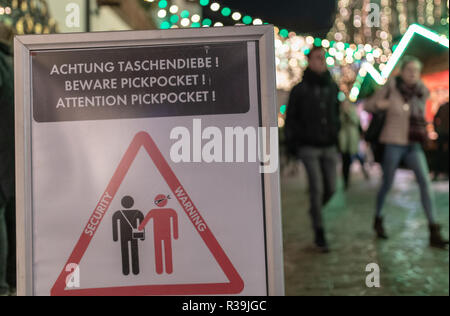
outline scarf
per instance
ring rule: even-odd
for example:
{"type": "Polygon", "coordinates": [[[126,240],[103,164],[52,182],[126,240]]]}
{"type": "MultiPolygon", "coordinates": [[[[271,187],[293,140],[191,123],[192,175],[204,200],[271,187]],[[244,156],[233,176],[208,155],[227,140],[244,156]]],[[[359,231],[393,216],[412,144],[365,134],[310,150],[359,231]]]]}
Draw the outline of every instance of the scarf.
{"type": "Polygon", "coordinates": [[[397,87],[404,99],[404,101],[409,103],[415,97],[419,98],[417,99],[422,99],[424,95],[423,96],[423,91],[418,83],[414,85],[407,85],[403,80],[401,77],[397,77],[397,87]]]}
{"type": "Polygon", "coordinates": [[[329,71],[327,71],[321,74],[316,73],[309,68],[307,68],[304,73],[304,78],[303,80],[314,85],[318,85],[322,87],[330,85],[332,83],[332,79],[331,75],[329,71]]]}

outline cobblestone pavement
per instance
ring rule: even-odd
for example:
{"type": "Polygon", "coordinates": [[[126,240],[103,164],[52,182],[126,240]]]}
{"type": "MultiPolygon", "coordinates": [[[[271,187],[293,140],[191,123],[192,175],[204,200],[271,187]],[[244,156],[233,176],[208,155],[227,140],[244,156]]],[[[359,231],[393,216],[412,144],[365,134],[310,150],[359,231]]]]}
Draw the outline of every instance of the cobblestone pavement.
{"type": "MultiPolygon", "coordinates": [[[[332,252],[326,255],[318,253],[313,246],[313,239],[308,210],[308,191],[304,171],[300,168],[300,174],[293,177],[283,176],[281,180],[286,288],[286,295],[354,295],[358,296],[431,295],[449,295],[449,252],[428,248],[428,226],[419,199],[419,191],[413,175],[409,172],[403,171],[398,172],[394,189],[390,194],[385,208],[386,228],[390,237],[389,241],[377,241],[372,230],[372,225],[376,191],[379,185],[379,172],[375,172],[370,181],[365,181],[355,173],[352,186],[347,193],[343,192],[342,187],[324,211],[324,219],[332,252]],[[367,288],[365,282],[367,275],[366,266],[371,263],[379,264],[381,272],[381,288],[367,288]]],[[[449,224],[449,187],[448,182],[433,183],[438,209],[437,218],[443,226],[444,235],[448,238],[449,224]]]]}

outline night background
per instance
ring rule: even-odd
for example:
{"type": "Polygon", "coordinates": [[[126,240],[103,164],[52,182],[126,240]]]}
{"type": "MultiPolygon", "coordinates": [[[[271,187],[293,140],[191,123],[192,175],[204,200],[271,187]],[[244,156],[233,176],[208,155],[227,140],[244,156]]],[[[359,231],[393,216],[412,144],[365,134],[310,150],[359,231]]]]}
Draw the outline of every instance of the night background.
{"type": "MultiPolygon", "coordinates": [[[[274,115],[272,124],[279,133],[279,175],[282,223],[285,284],[286,296],[449,296],[449,255],[448,251],[449,219],[449,7],[449,0],[0,0],[0,149],[0,296],[16,296],[15,253],[7,249],[15,249],[15,196],[8,196],[8,202],[3,204],[3,182],[11,185],[10,193],[14,193],[14,161],[29,161],[34,169],[47,164],[26,156],[15,159],[14,142],[14,125],[18,131],[23,124],[14,124],[14,75],[12,45],[14,35],[36,35],[105,32],[114,40],[115,31],[138,31],[155,30],[156,37],[185,28],[191,29],[193,35],[199,27],[206,34],[212,34],[214,28],[229,27],[233,40],[239,41],[243,25],[258,27],[262,24],[273,24],[275,61],[267,65],[269,70],[275,68],[276,91],[267,92],[275,95],[277,101],[267,105],[274,115]],[[301,116],[309,118],[297,122],[296,126],[314,125],[316,133],[296,133],[312,138],[329,128],[328,116],[321,121],[312,115],[318,104],[340,109],[334,119],[343,125],[329,147],[332,157],[313,157],[324,148],[311,146],[314,170],[309,170],[304,161],[308,159],[288,150],[289,141],[285,138],[289,111],[302,102],[289,102],[292,90],[298,85],[315,84],[298,101],[315,94],[321,98],[319,81],[308,83],[308,75],[314,72],[332,86],[337,95],[331,102],[307,101],[301,116]],[[398,124],[400,115],[404,126],[391,133],[395,136],[401,135],[407,138],[402,145],[394,144],[408,157],[413,151],[419,178],[403,162],[396,170],[394,183],[385,203],[384,221],[390,239],[383,239],[374,229],[381,218],[375,212],[381,185],[386,181],[386,162],[394,160],[375,156],[389,144],[381,144],[379,135],[370,140],[367,136],[373,123],[378,120],[380,134],[390,108],[395,101],[397,117],[389,121],[398,124]],[[402,63],[406,55],[416,58],[417,81],[405,88],[399,79],[402,63]],[[381,287],[368,287],[366,281],[366,266],[374,263],[379,264],[381,287]],[[387,109],[370,110],[366,107],[377,91],[389,87],[381,103],[387,104],[387,109]],[[320,204],[324,227],[312,227],[310,219],[311,207],[314,203],[320,204]],[[323,50],[321,70],[313,71],[308,55],[315,47],[323,50]],[[432,195],[437,227],[424,214],[424,195],[432,195]],[[424,113],[414,117],[408,111],[417,98],[421,98],[424,113]],[[321,228],[330,245],[327,252],[321,251],[317,240],[321,228]],[[409,131],[419,128],[425,138],[419,143],[410,139],[409,131]],[[336,186],[335,193],[327,205],[323,205],[324,191],[336,186]],[[442,233],[441,240],[432,246],[432,232],[442,233]],[[331,169],[324,167],[324,160],[333,160],[331,169]],[[323,169],[331,170],[337,174],[328,176],[323,169]],[[313,201],[311,191],[321,196],[313,201]],[[343,148],[352,141],[352,150],[343,148]],[[317,178],[310,182],[311,174],[317,178]]],[[[237,68],[229,78],[239,85],[246,80],[240,73],[248,70],[237,68]]],[[[224,172],[223,179],[211,179],[211,190],[219,188],[226,177],[224,172]]],[[[239,93],[230,92],[236,105],[247,98],[239,93]]],[[[233,234],[232,230],[238,219],[228,217],[234,221],[221,235],[233,234]]],[[[91,168],[92,183],[101,183],[95,168],[91,168]]],[[[75,153],[84,158],[91,150],[86,142],[85,151],[75,153]]],[[[65,212],[72,205],[52,201],[53,205],[68,205],[57,212],[65,212]]],[[[89,168],[91,159],[84,159],[81,166],[89,168]]],[[[194,192],[209,198],[211,192],[194,192]]],[[[44,265],[53,259],[46,258],[38,263],[44,265]]],[[[18,75],[16,83],[28,83],[18,75]]],[[[186,55],[186,51],[175,48],[180,55],[186,55]]],[[[16,174],[29,174],[26,168],[16,174]]],[[[56,227],[58,223],[48,222],[49,227],[56,227]]],[[[34,152],[21,148],[17,152],[34,152]]],[[[75,190],[78,183],[69,183],[75,190]]],[[[142,45],[128,42],[122,45],[142,45]]],[[[246,233],[253,229],[245,225],[246,233]]],[[[93,60],[103,56],[92,55],[93,60]]],[[[54,233],[63,234],[57,228],[54,233]]],[[[197,267],[194,272],[203,272],[197,267]]],[[[55,200],[66,198],[62,195],[55,200]]]]}
{"type": "MultiPolygon", "coordinates": [[[[312,0],[279,0],[275,1],[265,0],[223,0],[221,3],[233,9],[252,16],[261,18],[264,21],[270,21],[270,23],[302,34],[309,34],[320,37],[325,37],[333,24],[333,18],[336,12],[337,5],[336,1],[330,0],[310,1],[312,0]]],[[[220,13],[211,13],[210,10],[205,10],[206,16],[213,18],[220,18],[220,13]]]]}

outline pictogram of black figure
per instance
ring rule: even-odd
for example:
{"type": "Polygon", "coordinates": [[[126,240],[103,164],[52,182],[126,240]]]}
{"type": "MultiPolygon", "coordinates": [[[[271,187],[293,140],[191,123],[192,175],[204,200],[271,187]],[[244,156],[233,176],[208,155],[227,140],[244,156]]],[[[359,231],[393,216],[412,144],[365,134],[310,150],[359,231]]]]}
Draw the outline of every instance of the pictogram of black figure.
{"type": "Polygon", "coordinates": [[[130,273],[130,251],[131,253],[131,259],[132,271],[134,275],[140,274],[138,240],[145,241],[145,231],[139,231],[138,228],[144,219],[142,211],[130,209],[134,206],[134,199],[130,196],[124,196],[121,202],[124,209],[116,212],[113,216],[113,239],[116,243],[119,239],[119,233],[118,229],[120,224],[120,236],[122,259],[122,264],[123,274],[127,277],[130,273]]]}

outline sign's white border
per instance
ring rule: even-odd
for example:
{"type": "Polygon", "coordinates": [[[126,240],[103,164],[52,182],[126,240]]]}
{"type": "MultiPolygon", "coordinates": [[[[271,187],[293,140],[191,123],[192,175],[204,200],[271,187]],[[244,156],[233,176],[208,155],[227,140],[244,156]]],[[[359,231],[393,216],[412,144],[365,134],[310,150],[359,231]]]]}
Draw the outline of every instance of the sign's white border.
{"type": "MultiPolygon", "coordinates": [[[[32,213],[32,177],[31,134],[32,112],[31,101],[31,55],[33,51],[44,50],[68,49],[106,48],[157,45],[196,44],[197,43],[220,43],[236,41],[257,41],[259,48],[260,66],[261,121],[263,127],[277,126],[275,71],[274,35],[273,26],[269,25],[263,26],[233,27],[137,31],[84,33],[16,36],[14,44],[15,58],[15,95],[16,149],[17,246],[18,276],[18,295],[33,295],[32,213]]],[[[283,245],[282,241],[279,172],[271,174],[264,174],[266,238],[266,247],[268,279],[268,294],[277,296],[284,295],[283,245]]],[[[266,144],[271,144],[269,138],[266,144]]]]}

